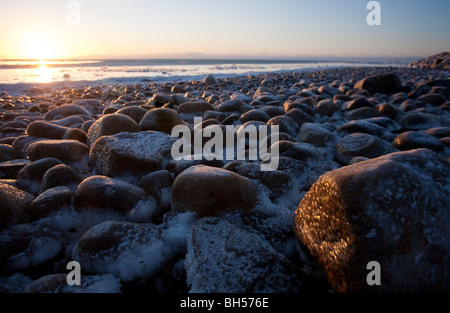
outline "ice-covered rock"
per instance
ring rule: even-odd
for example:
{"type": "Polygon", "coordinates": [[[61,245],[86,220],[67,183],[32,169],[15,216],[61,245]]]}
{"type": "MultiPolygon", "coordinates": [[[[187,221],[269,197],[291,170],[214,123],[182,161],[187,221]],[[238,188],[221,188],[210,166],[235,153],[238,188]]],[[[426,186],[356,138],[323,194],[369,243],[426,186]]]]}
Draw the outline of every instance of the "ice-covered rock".
{"type": "Polygon", "coordinates": [[[59,233],[49,227],[33,223],[19,224],[3,230],[0,234],[0,272],[16,272],[35,267],[48,261],[52,260],[56,257],[63,251],[64,247],[59,233]]]}
{"type": "Polygon", "coordinates": [[[48,189],[35,198],[31,204],[27,212],[29,216],[30,220],[35,220],[41,218],[59,210],[64,207],[70,205],[74,193],[69,187],[65,186],[59,186],[48,189]]]}
{"type": "Polygon", "coordinates": [[[90,151],[91,163],[97,174],[113,177],[119,176],[136,175],[141,176],[146,173],[163,169],[168,162],[172,159],[171,153],[171,149],[176,139],[164,133],[156,131],[143,131],[136,133],[129,133],[125,132],[110,136],[104,136],[98,139],[92,147],[90,151]]]}
{"type": "Polygon", "coordinates": [[[195,212],[200,216],[215,216],[235,210],[245,210],[250,209],[255,205],[257,197],[257,191],[256,184],[251,180],[247,178],[230,171],[219,168],[202,165],[192,166],[181,173],[174,181],[172,193],[172,208],[177,211],[183,212],[190,211],[195,212]]]}
{"type": "Polygon", "coordinates": [[[194,224],[191,236],[188,241],[188,250],[185,262],[187,278],[187,284],[191,287],[190,292],[197,293],[253,293],[294,292],[305,291],[306,287],[302,282],[298,270],[283,255],[279,253],[269,244],[256,235],[238,227],[221,218],[213,217],[207,217],[201,219],[194,224]]]}
{"type": "Polygon", "coordinates": [[[450,192],[450,163],[444,158],[427,149],[419,149],[406,152],[394,153],[371,160],[354,164],[327,173],[319,178],[298,205],[294,219],[294,225],[299,241],[307,248],[326,274],[330,283],[335,290],[341,292],[379,291],[384,292],[424,292],[448,290],[450,283],[450,234],[449,230],[450,210],[448,196],[450,192]],[[370,261],[377,261],[381,267],[381,286],[369,286],[366,279],[369,272],[366,268],[370,261]]]}
{"type": "Polygon", "coordinates": [[[139,279],[147,279],[161,269],[164,264],[171,256],[163,240],[160,228],[153,224],[149,223],[136,223],[113,221],[108,221],[97,225],[88,230],[78,241],[78,243],[73,247],[72,258],[82,264],[84,272],[95,274],[112,274],[117,277],[122,281],[129,282],[139,279]]]}

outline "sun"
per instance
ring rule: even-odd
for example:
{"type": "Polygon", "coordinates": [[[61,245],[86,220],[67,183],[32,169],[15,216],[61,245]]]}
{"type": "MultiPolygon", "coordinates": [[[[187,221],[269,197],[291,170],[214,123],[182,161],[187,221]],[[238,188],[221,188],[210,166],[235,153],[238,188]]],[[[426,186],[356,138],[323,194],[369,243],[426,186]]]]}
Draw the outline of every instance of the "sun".
{"type": "Polygon", "coordinates": [[[58,48],[54,40],[50,37],[43,34],[30,34],[24,42],[23,47],[23,51],[22,53],[25,58],[30,59],[37,59],[41,60],[54,59],[59,57],[58,48]]]}

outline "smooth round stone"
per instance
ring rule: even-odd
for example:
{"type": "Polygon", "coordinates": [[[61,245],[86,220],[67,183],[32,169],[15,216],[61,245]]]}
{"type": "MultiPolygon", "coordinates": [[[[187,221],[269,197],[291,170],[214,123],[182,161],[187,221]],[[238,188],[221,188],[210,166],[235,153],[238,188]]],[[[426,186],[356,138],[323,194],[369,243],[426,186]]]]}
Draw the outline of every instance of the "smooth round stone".
{"type": "Polygon", "coordinates": [[[87,143],[90,148],[93,145],[97,139],[103,136],[107,136],[116,134],[122,132],[139,132],[140,130],[139,125],[130,117],[126,115],[116,113],[114,114],[109,114],[103,116],[93,123],[89,130],[87,134],[87,143]]]}
{"type": "Polygon", "coordinates": [[[88,178],[79,184],[75,194],[74,201],[75,206],[81,209],[85,209],[89,210],[98,211],[112,210],[116,212],[123,213],[130,212],[134,207],[138,201],[144,198],[146,194],[145,191],[138,187],[124,181],[104,176],[96,175],[88,178]]]}
{"type": "Polygon", "coordinates": [[[290,110],[284,115],[295,121],[300,127],[305,123],[313,123],[315,122],[314,118],[310,115],[306,113],[302,110],[297,108],[295,108],[290,110]]]}
{"type": "Polygon", "coordinates": [[[429,134],[419,132],[407,131],[409,132],[404,132],[395,138],[393,145],[397,149],[405,151],[406,150],[410,150],[420,148],[426,148],[436,152],[440,152],[443,151],[444,147],[441,141],[437,138],[429,134]]]}
{"type": "Polygon", "coordinates": [[[267,123],[267,125],[271,127],[274,126],[278,126],[280,132],[284,132],[291,136],[296,137],[299,126],[293,119],[287,116],[278,116],[271,118],[267,123]]]}
{"type": "Polygon", "coordinates": [[[24,154],[21,151],[14,148],[10,145],[6,144],[0,144],[0,162],[8,161],[16,159],[23,159],[24,154]]]}
{"type": "Polygon", "coordinates": [[[369,107],[373,108],[375,106],[364,97],[357,97],[357,98],[351,101],[347,106],[347,110],[352,110],[361,108],[365,107],[369,107]]]}
{"type": "Polygon", "coordinates": [[[66,186],[58,186],[46,190],[33,200],[28,210],[28,212],[31,221],[33,221],[49,215],[52,213],[56,212],[65,206],[70,206],[72,198],[74,194],[70,188],[66,186]]]}
{"type": "Polygon", "coordinates": [[[246,103],[239,99],[230,99],[232,100],[228,100],[218,105],[216,109],[217,109],[218,112],[224,112],[222,113],[231,112],[235,112],[239,111],[240,107],[244,105],[246,103]]]}
{"type": "Polygon", "coordinates": [[[249,121],[260,121],[266,123],[271,119],[270,115],[263,111],[258,109],[254,109],[249,111],[241,115],[240,120],[244,123],[248,122],[249,121]]]}
{"type": "Polygon", "coordinates": [[[324,116],[333,116],[335,113],[340,111],[340,107],[337,104],[330,100],[322,100],[317,104],[316,111],[319,115],[324,116]]]}
{"type": "Polygon", "coordinates": [[[336,150],[336,159],[340,162],[344,164],[349,164],[352,158],[359,156],[370,158],[376,158],[395,151],[390,144],[372,135],[363,133],[354,133],[344,137],[337,145],[336,150]]]}
{"type": "Polygon", "coordinates": [[[237,210],[250,210],[256,203],[257,199],[256,186],[254,182],[249,179],[230,171],[219,168],[201,165],[196,165],[189,168],[178,175],[173,184],[172,199],[172,207],[175,211],[184,212],[189,211],[196,212],[198,216],[202,217],[207,216],[216,216],[237,210]]]}
{"type": "Polygon", "coordinates": [[[47,170],[44,175],[42,179],[40,194],[48,189],[59,186],[66,186],[71,188],[71,190],[75,191],[79,183],[83,180],[79,173],[71,167],[64,164],[59,164],[47,170]]]}
{"type": "Polygon", "coordinates": [[[120,114],[128,116],[134,120],[137,124],[139,124],[143,117],[148,111],[145,109],[141,107],[137,106],[128,106],[130,107],[126,107],[119,109],[116,113],[116,114],[120,114]]]}
{"type": "Polygon", "coordinates": [[[45,114],[44,117],[45,120],[53,120],[74,115],[90,115],[89,111],[87,111],[84,107],[77,105],[65,105],[52,109],[45,114]]]}
{"type": "Polygon", "coordinates": [[[16,178],[18,173],[22,168],[31,163],[30,160],[24,159],[15,159],[15,160],[0,162],[0,179],[14,179],[16,178]]]}
{"type": "Polygon", "coordinates": [[[214,108],[210,103],[201,101],[203,102],[197,101],[199,102],[189,102],[183,103],[178,106],[177,111],[179,113],[191,113],[204,112],[214,110],[214,108]]]}
{"type": "Polygon", "coordinates": [[[34,199],[33,195],[8,184],[0,183],[0,229],[13,224],[22,223],[27,221],[28,217],[26,213],[29,206],[34,199]]]}
{"type": "Polygon", "coordinates": [[[171,134],[172,130],[175,126],[184,124],[183,120],[178,114],[176,110],[165,108],[156,108],[158,109],[153,109],[146,113],[140,122],[139,126],[142,131],[158,131],[166,133],[171,134]]]}

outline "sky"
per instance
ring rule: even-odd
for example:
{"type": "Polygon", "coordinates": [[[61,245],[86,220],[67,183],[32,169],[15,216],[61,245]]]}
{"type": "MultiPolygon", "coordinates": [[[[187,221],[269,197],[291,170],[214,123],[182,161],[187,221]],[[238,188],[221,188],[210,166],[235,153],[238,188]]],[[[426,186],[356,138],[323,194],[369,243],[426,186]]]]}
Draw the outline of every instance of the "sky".
{"type": "Polygon", "coordinates": [[[450,0],[380,0],[381,26],[368,26],[367,15],[372,11],[367,9],[368,0],[163,0],[81,0],[77,1],[61,0],[0,0],[0,58],[7,59],[82,58],[331,58],[422,57],[450,50],[450,0]]]}

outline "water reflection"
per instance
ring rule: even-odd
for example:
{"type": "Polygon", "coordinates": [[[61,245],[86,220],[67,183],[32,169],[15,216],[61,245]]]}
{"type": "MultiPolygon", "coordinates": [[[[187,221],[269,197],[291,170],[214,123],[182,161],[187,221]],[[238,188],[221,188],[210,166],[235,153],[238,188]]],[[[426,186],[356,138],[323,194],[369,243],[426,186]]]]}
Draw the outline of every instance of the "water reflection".
{"type": "Polygon", "coordinates": [[[47,83],[51,82],[52,78],[51,75],[50,70],[47,66],[47,62],[44,60],[40,60],[38,69],[39,81],[41,83],[47,83]]]}

